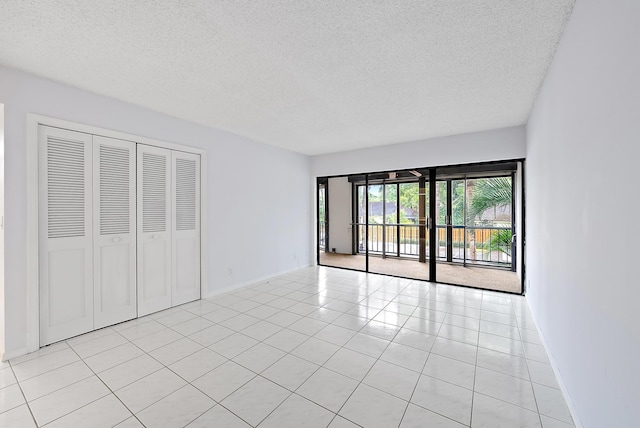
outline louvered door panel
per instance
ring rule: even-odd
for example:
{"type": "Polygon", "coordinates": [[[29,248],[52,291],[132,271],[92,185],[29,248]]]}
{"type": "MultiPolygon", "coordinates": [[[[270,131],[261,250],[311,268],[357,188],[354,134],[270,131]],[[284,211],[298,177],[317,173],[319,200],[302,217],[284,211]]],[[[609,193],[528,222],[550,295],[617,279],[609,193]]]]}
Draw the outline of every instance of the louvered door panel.
{"type": "Polygon", "coordinates": [[[93,299],[92,190],[92,135],[41,126],[39,132],[39,248],[40,342],[42,346],[93,330],[93,299]]]}
{"type": "Polygon", "coordinates": [[[94,136],[94,183],[93,187],[94,221],[94,321],[96,329],[135,318],[137,313],[136,290],[136,166],[135,162],[136,143],[98,136],[94,136]]]}
{"type": "Polygon", "coordinates": [[[200,155],[174,151],[172,155],[173,172],[172,177],[172,241],[173,260],[172,301],[173,306],[200,299],[200,155]]]}
{"type": "Polygon", "coordinates": [[[137,148],[137,199],[138,207],[137,214],[138,294],[138,317],[167,308],[171,306],[171,260],[171,214],[170,203],[171,151],[139,144],[137,148]]]}

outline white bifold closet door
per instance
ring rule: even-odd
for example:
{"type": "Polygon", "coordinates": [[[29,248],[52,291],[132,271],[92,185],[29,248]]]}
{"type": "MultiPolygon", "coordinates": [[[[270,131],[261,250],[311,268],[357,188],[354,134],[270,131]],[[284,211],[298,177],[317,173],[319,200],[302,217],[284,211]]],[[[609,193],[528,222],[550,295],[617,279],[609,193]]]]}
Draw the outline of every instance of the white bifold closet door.
{"type": "Polygon", "coordinates": [[[172,306],[199,299],[200,295],[200,206],[200,155],[173,151],[172,156],[172,258],[173,262],[172,283],[172,306]]]}
{"type": "Polygon", "coordinates": [[[45,345],[93,330],[93,279],[92,154],[92,135],[54,128],[41,126],[39,132],[39,254],[40,344],[45,345]]]}
{"type": "Polygon", "coordinates": [[[138,206],[137,215],[138,221],[137,225],[138,301],[138,317],[154,312],[171,307],[172,273],[171,200],[171,180],[172,158],[171,150],[139,144],[137,148],[137,194],[138,206]]]}
{"type": "Polygon", "coordinates": [[[94,179],[93,185],[94,259],[94,328],[97,329],[135,318],[137,313],[136,286],[136,143],[97,136],[94,136],[93,161],[94,179]]]}
{"type": "Polygon", "coordinates": [[[200,156],[126,141],[44,126],[39,126],[39,256],[40,342],[42,346],[200,298],[200,156]]]}

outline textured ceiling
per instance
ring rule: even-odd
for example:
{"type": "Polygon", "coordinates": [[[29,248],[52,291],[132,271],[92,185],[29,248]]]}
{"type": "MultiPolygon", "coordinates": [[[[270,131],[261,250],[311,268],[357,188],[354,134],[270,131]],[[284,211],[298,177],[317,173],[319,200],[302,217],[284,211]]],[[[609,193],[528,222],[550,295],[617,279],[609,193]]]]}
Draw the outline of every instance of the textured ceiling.
{"type": "Polygon", "coordinates": [[[12,67],[198,123],[226,130],[263,142],[311,155],[524,124],[575,0],[448,0],[433,1],[363,0],[266,0],[262,1],[160,0],[1,0],[0,5],[0,64],[12,67]]]}

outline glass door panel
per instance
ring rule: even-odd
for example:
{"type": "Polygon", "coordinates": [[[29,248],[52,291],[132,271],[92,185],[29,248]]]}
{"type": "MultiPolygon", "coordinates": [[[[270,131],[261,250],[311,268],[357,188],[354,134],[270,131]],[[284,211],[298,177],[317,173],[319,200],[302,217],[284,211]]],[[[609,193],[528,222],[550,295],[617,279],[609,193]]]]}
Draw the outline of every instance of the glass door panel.
{"type": "Polygon", "coordinates": [[[383,226],[384,220],[384,193],[384,185],[368,185],[368,239],[367,243],[369,253],[372,253],[382,255],[384,250],[384,242],[383,238],[384,230],[383,226]]]}
{"type": "Polygon", "coordinates": [[[326,230],[326,183],[319,183],[318,186],[318,247],[319,251],[324,251],[326,248],[326,241],[327,237],[326,230]]]}
{"type": "Polygon", "coordinates": [[[473,264],[507,268],[511,270],[512,266],[511,260],[512,244],[512,177],[492,177],[467,180],[466,189],[466,227],[467,233],[466,262],[473,264]]]}
{"type": "Polygon", "coordinates": [[[436,276],[438,282],[515,292],[519,292],[520,288],[517,276],[513,270],[511,253],[514,247],[512,243],[513,226],[512,221],[512,189],[513,185],[511,175],[501,177],[473,177],[448,179],[438,182],[439,202],[444,201],[444,209],[440,206],[438,220],[442,223],[442,212],[447,211],[443,223],[438,224],[439,228],[446,228],[446,257],[442,257],[442,250],[439,255],[436,276]]]}
{"type": "Polygon", "coordinates": [[[448,247],[451,240],[449,236],[450,228],[448,211],[449,213],[449,207],[446,181],[436,181],[436,217],[435,221],[436,227],[436,243],[437,247],[436,254],[437,260],[447,260],[448,247]]]}
{"type": "Polygon", "coordinates": [[[384,199],[385,201],[383,209],[384,211],[383,215],[384,219],[383,240],[385,243],[383,250],[383,257],[390,256],[399,257],[399,245],[398,234],[399,230],[398,226],[400,213],[398,201],[398,184],[385,184],[384,189],[384,199]]]}
{"type": "MultiPolygon", "coordinates": [[[[324,190],[319,185],[318,194],[318,200],[325,199],[324,229],[325,233],[324,248],[321,247],[319,238],[319,265],[366,271],[366,258],[360,249],[364,242],[360,240],[360,218],[355,216],[355,210],[360,215],[359,195],[357,195],[357,207],[354,207],[354,201],[353,192],[359,192],[350,177],[329,177],[324,190]]],[[[319,230],[322,231],[322,217],[319,212],[319,230]]]]}
{"type": "Polygon", "coordinates": [[[413,181],[399,180],[394,183],[375,184],[369,185],[369,227],[370,233],[369,260],[369,271],[373,273],[379,273],[408,278],[424,280],[429,280],[429,264],[419,261],[420,245],[427,246],[424,250],[428,255],[428,239],[421,241],[420,236],[420,228],[427,229],[424,225],[420,226],[420,217],[426,215],[420,208],[420,187],[418,179],[414,177],[413,181]]]}
{"type": "MultiPolygon", "coordinates": [[[[403,183],[399,184],[399,206],[400,206],[398,223],[399,245],[399,252],[398,256],[415,257],[419,257],[419,241],[420,237],[419,228],[419,184],[415,182],[413,183],[403,183]]],[[[427,212],[428,214],[428,187],[427,190],[427,212]]],[[[428,253],[428,246],[426,252],[428,253]]]]}
{"type": "Polygon", "coordinates": [[[356,227],[357,245],[357,253],[365,255],[365,240],[366,235],[365,230],[367,222],[366,215],[366,206],[365,185],[356,185],[357,193],[356,212],[356,221],[354,227],[356,227]]]}
{"type": "Polygon", "coordinates": [[[447,261],[460,261],[464,263],[465,259],[465,250],[467,239],[465,228],[465,179],[451,180],[449,198],[451,206],[449,221],[451,232],[451,257],[447,257],[447,261]]]}

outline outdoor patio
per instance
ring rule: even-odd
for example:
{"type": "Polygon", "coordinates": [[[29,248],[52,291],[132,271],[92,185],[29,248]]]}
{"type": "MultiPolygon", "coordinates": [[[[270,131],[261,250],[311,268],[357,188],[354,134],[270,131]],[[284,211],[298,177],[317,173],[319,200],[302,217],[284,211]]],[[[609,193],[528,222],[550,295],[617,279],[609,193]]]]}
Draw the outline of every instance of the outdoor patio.
{"type": "MultiPolygon", "coordinates": [[[[520,283],[516,273],[508,270],[497,268],[463,266],[456,263],[439,263],[437,265],[437,282],[469,286],[486,289],[516,293],[521,293],[520,283]]],[[[429,262],[421,263],[414,259],[399,258],[391,257],[386,258],[370,255],[369,260],[369,272],[374,273],[380,273],[429,281],[429,262]]],[[[328,253],[320,251],[320,264],[329,266],[360,270],[365,270],[366,260],[364,255],[352,255],[328,253]]]]}

